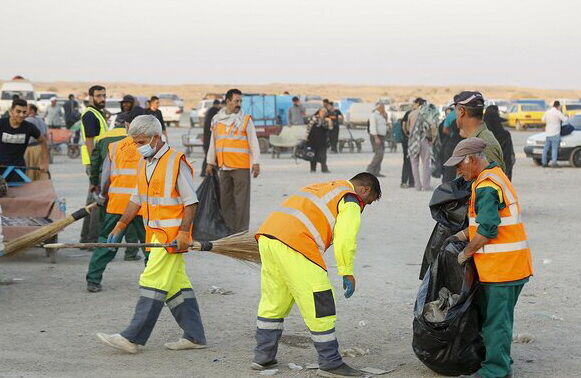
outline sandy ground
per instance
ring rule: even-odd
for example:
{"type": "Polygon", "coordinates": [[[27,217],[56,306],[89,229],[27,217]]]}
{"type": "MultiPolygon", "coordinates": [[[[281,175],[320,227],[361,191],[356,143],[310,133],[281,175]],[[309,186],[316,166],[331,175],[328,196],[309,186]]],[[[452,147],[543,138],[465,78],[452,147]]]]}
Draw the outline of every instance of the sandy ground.
{"type": "MultiPolygon", "coordinates": [[[[209,349],[197,351],[167,351],[162,343],[179,338],[180,331],[168,310],[164,309],[148,344],[136,355],[124,355],[97,342],[95,332],[119,332],[128,324],[138,297],[138,277],[143,268],[142,262],[123,262],[121,252],[106,271],[102,293],[91,294],[86,291],[84,277],[91,254],[78,250],[61,250],[56,265],[49,264],[42,250],[35,249],[13,256],[0,258],[0,276],[20,279],[14,285],[0,286],[0,376],[98,377],[251,377],[259,375],[248,368],[254,345],[255,318],[259,291],[259,270],[222,257],[206,253],[192,253],[187,256],[187,268],[200,304],[209,343],[209,349]],[[224,296],[208,293],[212,285],[234,291],[233,295],[224,296]]],[[[431,377],[436,376],[416,359],[411,348],[412,309],[419,282],[417,277],[424,248],[434,224],[427,206],[431,193],[399,188],[401,154],[386,153],[383,170],[387,177],[382,179],[384,198],[364,211],[356,264],[357,292],[347,301],[338,290],[337,300],[339,341],[342,348],[358,347],[370,350],[367,356],[346,359],[352,366],[397,369],[389,375],[399,377],[431,377]]],[[[578,215],[580,170],[564,166],[558,169],[541,169],[523,156],[522,149],[527,133],[513,133],[517,154],[514,182],[520,197],[534,258],[535,276],[524,289],[516,311],[515,333],[531,333],[536,338],[532,344],[513,344],[514,371],[517,377],[562,377],[579,376],[581,369],[581,341],[579,277],[578,259],[580,219],[578,215]]],[[[288,155],[278,160],[263,156],[263,174],[253,182],[251,226],[255,228],[285,195],[305,184],[336,178],[348,178],[365,168],[372,156],[367,141],[363,154],[329,155],[331,175],[309,174],[306,162],[295,163],[288,155]]],[[[315,351],[297,311],[293,310],[286,323],[284,341],[279,350],[280,376],[311,377],[313,372],[293,372],[286,365],[291,362],[302,365],[316,361],[315,351]]],[[[51,169],[58,194],[66,198],[70,211],[80,207],[84,200],[87,181],[79,162],[58,155],[51,169]]],[[[78,241],[79,223],[71,226],[60,235],[60,241],[78,241]]],[[[332,282],[341,289],[330,250],[327,256],[332,282]]],[[[184,129],[170,129],[170,136],[175,143],[184,129]]],[[[198,170],[202,159],[199,151],[192,157],[198,170]]]]}
{"type": "MultiPolygon", "coordinates": [[[[529,98],[540,98],[550,101],[556,98],[581,98],[581,90],[568,90],[512,87],[476,85],[448,86],[379,86],[357,85],[321,84],[294,84],[276,83],[259,85],[247,84],[225,85],[197,84],[169,85],[151,85],[134,83],[104,82],[100,84],[107,86],[108,96],[114,98],[119,98],[126,94],[149,96],[159,93],[175,93],[184,99],[186,109],[191,109],[208,93],[225,93],[229,88],[236,87],[247,93],[282,94],[285,90],[293,94],[308,95],[318,95],[335,101],[345,97],[361,97],[366,101],[373,102],[382,96],[392,97],[396,101],[408,101],[420,96],[436,104],[445,104],[450,102],[453,96],[463,90],[469,89],[480,90],[486,98],[506,99],[529,98]]],[[[81,98],[85,97],[90,86],[97,83],[69,82],[39,82],[34,83],[36,91],[55,91],[65,98],[69,93],[73,93],[81,98]]]]}

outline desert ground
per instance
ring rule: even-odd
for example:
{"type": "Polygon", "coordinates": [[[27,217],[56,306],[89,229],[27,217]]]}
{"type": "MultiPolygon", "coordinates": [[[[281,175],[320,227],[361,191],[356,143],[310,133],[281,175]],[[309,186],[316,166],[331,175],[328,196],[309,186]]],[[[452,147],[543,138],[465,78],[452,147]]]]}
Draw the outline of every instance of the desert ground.
{"type": "MultiPolygon", "coordinates": [[[[131,83],[107,82],[99,82],[107,87],[109,97],[119,98],[126,94],[150,96],[159,93],[175,93],[184,99],[186,109],[192,108],[208,93],[225,93],[229,88],[236,87],[247,93],[282,94],[285,90],[292,94],[311,95],[317,95],[334,100],[338,100],[344,97],[360,97],[367,101],[373,102],[382,96],[392,97],[396,101],[406,101],[419,96],[437,104],[444,104],[449,102],[455,94],[467,89],[481,91],[485,98],[507,99],[528,98],[542,98],[549,101],[555,98],[581,98],[581,90],[570,90],[527,88],[495,86],[470,85],[456,86],[380,86],[358,85],[318,84],[290,84],[276,83],[259,85],[249,84],[214,85],[208,84],[160,85],[151,85],[131,83]]],[[[34,82],[36,91],[55,91],[65,98],[70,92],[81,98],[85,97],[90,86],[96,82],[34,82]]]]}
{"type": "MultiPolygon", "coordinates": [[[[0,258],[0,276],[14,279],[13,284],[0,286],[0,377],[255,377],[259,374],[249,369],[254,343],[255,318],[259,294],[259,269],[211,253],[193,252],[186,256],[187,268],[200,305],[209,344],[207,350],[171,351],[163,349],[163,343],[177,339],[181,334],[169,311],[164,309],[149,341],[136,355],[128,355],[99,344],[95,332],[117,333],[128,324],[139,294],[137,282],[143,262],[125,262],[121,251],[105,272],[102,292],[94,294],[86,292],[84,279],[90,256],[89,252],[73,249],[60,250],[55,264],[50,264],[41,249],[31,249],[22,253],[0,258]],[[231,295],[210,294],[212,285],[232,291],[231,295]]],[[[331,249],[326,255],[330,277],[336,289],[338,319],[337,330],[341,348],[362,348],[367,354],[345,360],[354,367],[373,367],[391,371],[386,377],[437,377],[415,357],[412,348],[412,310],[419,284],[418,275],[424,248],[434,225],[427,206],[432,193],[399,188],[402,157],[400,148],[397,153],[386,153],[383,168],[383,199],[365,209],[359,237],[356,265],[357,290],[351,299],[344,299],[331,249]]],[[[517,161],[514,171],[514,182],[524,209],[523,215],[533,252],[535,275],[524,288],[516,310],[515,333],[527,333],[535,338],[530,344],[514,343],[512,350],[515,377],[579,377],[581,370],[581,295],[579,291],[579,190],[581,171],[564,164],[557,169],[542,169],[524,156],[522,149],[529,132],[513,132],[517,161]]],[[[262,155],[262,175],[252,182],[251,227],[256,228],[275,205],[299,187],[313,182],[349,178],[366,167],[372,157],[368,140],[362,153],[329,155],[330,175],[310,174],[306,161],[296,162],[287,155],[275,160],[269,155],[262,155]]],[[[313,377],[313,370],[292,371],[287,365],[293,363],[303,366],[316,361],[316,354],[298,312],[294,309],[285,323],[285,332],[278,356],[280,377],[313,377]]],[[[87,179],[79,161],[58,155],[50,169],[58,196],[65,197],[70,212],[82,206],[86,196],[87,179]]],[[[307,91],[331,97],[338,97],[357,92],[358,88],[280,86],[269,86],[269,91],[307,91]]],[[[76,222],[59,235],[60,241],[77,242],[81,224],[76,222]]],[[[425,97],[449,98],[457,89],[422,89],[425,97]]],[[[186,129],[170,128],[170,142],[180,150],[179,137],[186,129]]],[[[51,83],[61,92],[85,89],[85,84],[74,87],[51,83]]],[[[378,87],[364,96],[371,99],[392,89],[378,87]]],[[[202,155],[198,150],[190,157],[199,173],[202,155]]],[[[111,90],[137,92],[138,87],[118,85],[111,90]]],[[[193,89],[185,86],[166,88],[183,95],[193,89]]],[[[507,97],[506,91],[482,89],[492,96],[507,97]]],[[[547,92],[546,96],[571,97],[573,93],[547,92]]],[[[401,92],[401,97],[414,96],[419,92],[409,89],[401,92]]],[[[139,93],[153,93],[153,87],[139,87],[139,93]]],[[[186,98],[192,105],[197,94],[186,98]]],[[[257,92],[261,87],[244,87],[257,92]]],[[[212,89],[199,87],[198,93],[212,89]]]]}

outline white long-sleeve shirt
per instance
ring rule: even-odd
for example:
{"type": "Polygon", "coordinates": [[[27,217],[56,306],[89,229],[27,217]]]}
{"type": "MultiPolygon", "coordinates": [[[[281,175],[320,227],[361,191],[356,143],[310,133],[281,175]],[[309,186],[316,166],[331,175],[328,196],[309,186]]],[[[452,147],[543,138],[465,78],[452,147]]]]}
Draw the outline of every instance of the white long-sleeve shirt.
{"type": "MultiPolygon", "coordinates": [[[[214,135],[213,130],[215,125],[219,122],[229,125],[234,124],[236,128],[240,128],[243,126],[244,118],[244,114],[241,110],[237,113],[227,113],[224,108],[213,117],[211,125],[212,129],[212,133],[210,139],[210,143],[206,159],[208,164],[217,165],[217,161],[214,135]]],[[[247,138],[250,147],[251,165],[259,164],[260,154],[260,148],[254,124],[251,118],[246,128],[247,138]]],[[[219,169],[226,170],[232,170],[236,168],[224,166],[219,169]]]]}
{"type": "Polygon", "coordinates": [[[567,117],[560,111],[557,108],[553,107],[548,110],[543,114],[542,121],[546,123],[545,131],[547,137],[550,137],[560,135],[561,128],[562,122],[567,121],[567,117]]]}
{"type": "Polygon", "coordinates": [[[387,132],[387,126],[389,115],[385,118],[379,111],[375,110],[370,114],[369,120],[370,125],[369,129],[369,133],[372,135],[386,136],[387,132]]]}

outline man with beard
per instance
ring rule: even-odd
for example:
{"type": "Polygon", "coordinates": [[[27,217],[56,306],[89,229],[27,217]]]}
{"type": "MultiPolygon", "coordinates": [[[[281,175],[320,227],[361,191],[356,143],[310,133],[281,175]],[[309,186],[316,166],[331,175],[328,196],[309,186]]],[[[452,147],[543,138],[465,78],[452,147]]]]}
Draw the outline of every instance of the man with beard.
{"type": "Polygon", "coordinates": [[[240,232],[249,229],[250,203],[250,173],[255,179],[260,173],[259,159],[260,155],[260,149],[256,132],[251,116],[241,111],[242,93],[239,89],[231,89],[226,93],[225,106],[212,118],[212,132],[207,157],[206,175],[212,175],[216,166],[220,169],[220,184],[221,206],[226,223],[233,232],[240,232]]]}
{"type": "MultiPolygon", "coordinates": [[[[104,136],[108,129],[108,125],[105,119],[103,112],[106,101],[106,88],[100,85],[95,85],[89,88],[89,105],[81,116],[81,139],[82,143],[81,150],[81,158],[82,162],[88,177],[90,174],[90,157],[96,143],[104,136]]],[[[100,223],[99,216],[97,211],[93,211],[90,216],[84,218],[80,238],[80,243],[96,242],[98,237],[100,223]]],[[[86,202],[88,204],[94,202],[93,194],[94,188],[90,186],[86,202]]]]}

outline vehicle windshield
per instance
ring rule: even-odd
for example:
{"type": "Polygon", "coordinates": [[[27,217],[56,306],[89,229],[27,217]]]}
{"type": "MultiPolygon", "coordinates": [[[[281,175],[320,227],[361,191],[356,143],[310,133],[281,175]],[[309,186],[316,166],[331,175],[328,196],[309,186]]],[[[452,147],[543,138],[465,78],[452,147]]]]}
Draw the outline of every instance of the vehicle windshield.
{"type": "Polygon", "coordinates": [[[526,104],[521,106],[522,111],[542,111],[544,110],[542,106],[539,104],[526,104]]]}
{"type": "Polygon", "coordinates": [[[6,90],[2,92],[1,100],[12,100],[15,94],[16,95],[21,99],[27,100],[35,100],[34,96],[34,92],[30,91],[16,91],[6,90]]]}
{"type": "Polygon", "coordinates": [[[574,110],[581,110],[581,104],[568,104],[566,105],[566,109],[567,111],[574,110]]]}
{"type": "Polygon", "coordinates": [[[168,99],[173,100],[177,100],[180,98],[177,95],[173,94],[160,94],[158,97],[161,99],[168,99]]]}
{"type": "Polygon", "coordinates": [[[46,93],[44,94],[40,94],[38,99],[41,100],[49,100],[53,97],[55,97],[55,94],[50,93],[46,93]]]}
{"type": "Polygon", "coordinates": [[[159,101],[159,105],[162,106],[177,106],[177,105],[173,99],[163,98],[162,97],[159,101]]]}
{"type": "Polygon", "coordinates": [[[581,130],[581,115],[577,115],[575,116],[570,118],[568,123],[574,127],[576,131],[577,130],[581,130]]]}

